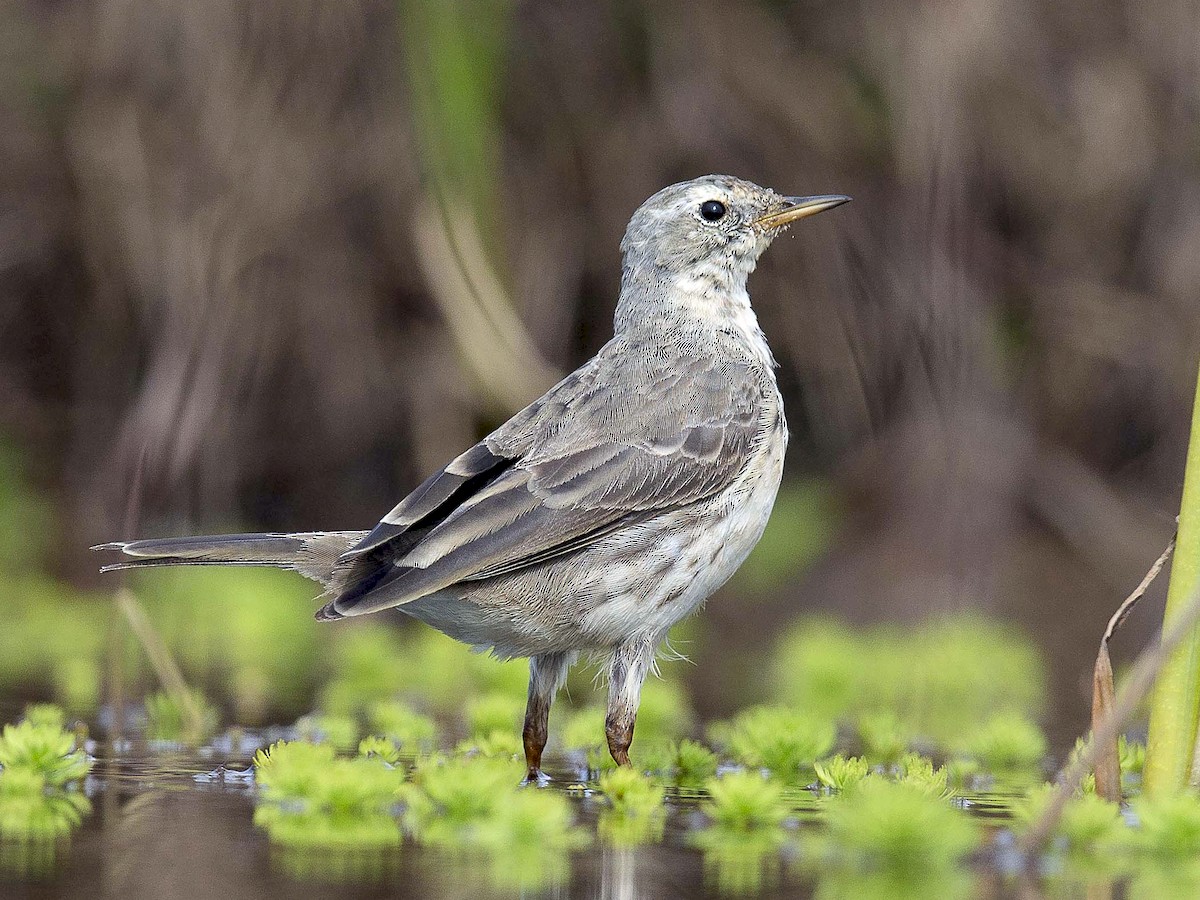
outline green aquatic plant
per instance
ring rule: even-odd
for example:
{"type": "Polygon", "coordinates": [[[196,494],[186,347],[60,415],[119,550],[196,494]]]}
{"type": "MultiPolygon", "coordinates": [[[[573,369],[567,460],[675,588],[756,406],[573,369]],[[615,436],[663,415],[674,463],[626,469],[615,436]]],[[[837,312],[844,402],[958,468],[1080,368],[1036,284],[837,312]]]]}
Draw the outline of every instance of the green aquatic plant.
{"type": "Polygon", "coordinates": [[[493,731],[485,735],[471,737],[459,742],[455,749],[458,754],[476,755],[508,759],[519,757],[523,758],[524,747],[521,735],[515,731],[493,731]]]}
{"type": "Polygon", "coordinates": [[[91,803],[81,792],[52,786],[44,775],[35,769],[18,767],[4,770],[0,775],[0,840],[27,842],[45,842],[67,835],[82,822],[83,817],[91,810],[91,803]]]}
{"type": "Polygon", "coordinates": [[[860,782],[853,790],[831,797],[824,805],[825,831],[806,836],[812,859],[820,866],[914,874],[949,869],[979,844],[979,830],[964,812],[910,784],[893,782],[872,776],[860,782]]]}
{"type": "Polygon", "coordinates": [[[303,740],[316,743],[327,743],[339,750],[346,750],[354,747],[359,741],[359,725],[352,717],[328,714],[310,714],[300,718],[295,725],[297,736],[303,740]]]}
{"type": "Polygon", "coordinates": [[[516,786],[524,773],[522,765],[514,760],[480,756],[458,756],[449,758],[434,756],[420,759],[412,774],[412,780],[404,794],[405,807],[404,822],[420,843],[451,848],[471,844],[473,831],[481,821],[495,814],[517,794],[516,786]]]}
{"type": "Polygon", "coordinates": [[[0,839],[24,842],[44,842],[68,834],[91,808],[89,801],[77,788],[91,768],[91,761],[83,750],[77,748],[75,735],[61,728],[61,717],[52,716],[48,707],[31,708],[32,717],[16,725],[6,724],[0,736],[0,839]]]}
{"type": "Polygon", "coordinates": [[[743,832],[775,829],[782,825],[788,814],[788,807],[784,800],[782,786],[777,782],[752,772],[730,772],[722,776],[709,779],[705,785],[707,799],[700,804],[701,811],[711,820],[713,827],[726,831],[743,832]]]}
{"type": "Polygon", "coordinates": [[[66,723],[66,716],[63,710],[57,705],[46,703],[29,704],[24,710],[23,720],[35,726],[52,728],[62,730],[66,723]]]}
{"type": "Polygon", "coordinates": [[[525,708],[525,698],[519,694],[493,691],[469,698],[465,705],[464,712],[469,735],[483,736],[498,732],[512,733],[519,730],[523,719],[525,708]]]}
{"type": "MultiPolygon", "coordinates": [[[[1162,666],[1152,694],[1144,780],[1145,791],[1151,795],[1164,795],[1181,792],[1194,778],[1198,723],[1200,719],[1200,625],[1194,625],[1162,666]]],[[[1200,593],[1200,383],[1198,379],[1192,414],[1174,556],[1169,581],[1162,630],[1165,635],[1200,593]]]]}
{"type": "Polygon", "coordinates": [[[372,735],[364,738],[359,742],[358,751],[360,755],[371,757],[377,757],[390,765],[396,765],[401,761],[402,755],[400,749],[392,739],[372,735]]]}
{"type": "Polygon", "coordinates": [[[279,711],[293,716],[310,703],[319,669],[321,638],[319,627],[306,612],[312,608],[312,587],[289,573],[264,568],[242,567],[191,567],[138,570],[131,578],[136,593],[149,618],[191,682],[222,686],[238,722],[261,722],[279,711]],[[212,614],[219,604],[221,614],[212,614]]]}
{"type": "Polygon", "coordinates": [[[1200,859],[1200,799],[1193,791],[1185,793],[1158,797],[1146,795],[1140,796],[1131,801],[1131,808],[1140,826],[1133,833],[1132,840],[1136,848],[1144,854],[1158,858],[1184,861],[1200,859]]]}
{"type": "MultiPolygon", "coordinates": [[[[1094,793],[1081,793],[1073,796],[1067,801],[1054,832],[1056,847],[1072,855],[1103,854],[1117,849],[1128,843],[1129,833],[1122,818],[1119,805],[1105,800],[1094,793]]],[[[1052,785],[1042,784],[1011,805],[1015,832],[1022,835],[1039,819],[1050,802],[1054,789],[1052,785]]]]}
{"type": "Polygon", "coordinates": [[[866,713],[858,717],[855,728],[862,745],[863,755],[872,762],[886,765],[897,762],[907,751],[914,737],[899,721],[893,713],[886,711],[872,713],[866,713]]]}
{"type": "Polygon", "coordinates": [[[719,761],[715,753],[701,743],[687,739],[678,742],[663,740],[651,742],[639,747],[636,763],[638,768],[665,780],[674,782],[685,787],[698,787],[716,773],[719,761]]]}
{"type": "Polygon", "coordinates": [[[781,707],[754,707],[737,714],[726,729],[718,727],[713,736],[724,740],[731,756],[737,761],[747,766],[765,768],[784,780],[810,776],[814,762],[830,753],[836,738],[836,729],[831,721],[781,707]]]}
{"type": "Polygon", "coordinates": [[[901,758],[897,766],[897,780],[901,783],[909,786],[928,796],[944,799],[953,795],[954,790],[950,785],[949,773],[945,767],[936,767],[931,760],[918,754],[910,753],[901,758]]]}
{"type": "Polygon", "coordinates": [[[819,782],[828,789],[835,791],[843,791],[857,784],[867,777],[869,770],[869,765],[865,759],[858,757],[847,757],[839,755],[815,763],[814,768],[819,782]]]}
{"type": "Polygon", "coordinates": [[[983,769],[998,775],[1012,775],[1036,773],[1047,753],[1048,747],[1045,737],[1037,726],[1025,717],[1010,713],[1001,713],[989,719],[980,727],[961,740],[957,748],[959,754],[976,761],[983,769]]]}
{"type": "Polygon", "coordinates": [[[622,767],[604,773],[599,777],[598,787],[604,796],[605,808],[600,815],[597,827],[601,837],[608,845],[624,847],[661,840],[666,817],[666,809],[664,805],[665,791],[662,785],[650,779],[631,767],[622,767]]]}
{"type": "Polygon", "coordinates": [[[383,701],[372,706],[368,717],[371,733],[389,738],[405,753],[411,754],[431,750],[436,744],[438,733],[437,723],[431,718],[415,711],[411,707],[397,701],[383,701]]]}
{"type": "Polygon", "coordinates": [[[394,815],[404,781],[404,772],[374,757],[337,758],[331,745],[303,742],[279,742],[255,755],[254,763],[259,802],[254,815],[255,824],[265,829],[273,842],[295,848],[368,849],[399,845],[401,832],[394,815]]]}
{"type": "Polygon", "coordinates": [[[197,733],[190,733],[189,722],[180,698],[165,691],[159,691],[146,698],[145,705],[147,719],[146,734],[149,740],[177,743],[201,743],[216,732],[219,719],[217,710],[199,690],[188,688],[190,701],[199,712],[197,733]]]}
{"type": "Polygon", "coordinates": [[[730,772],[718,778],[710,778],[705,785],[707,797],[699,806],[711,825],[692,836],[692,843],[702,851],[706,871],[723,893],[744,894],[760,890],[766,880],[776,877],[779,866],[779,851],[787,837],[783,825],[789,814],[781,783],[752,772],[730,772]]]}
{"type": "Polygon", "coordinates": [[[803,709],[814,716],[851,723],[872,715],[890,715],[898,722],[899,736],[909,743],[912,736],[921,736],[942,744],[952,743],[958,735],[974,730],[993,716],[1004,712],[1035,716],[1044,702],[1045,666],[1032,642],[1009,627],[975,617],[963,617],[909,629],[884,626],[858,632],[829,619],[807,620],[791,628],[780,641],[772,665],[776,699],[788,707],[803,709]]]}
{"type": "Polygon", "coordinates": [[[471,834],[471,849],[481,850],[488,856],[490,880],[496,889],[522,892],[536,890],[564,881],[569,873],[569,853],[588,845],[588,833],[575,824],[570,802],[562,794],[550,791],[524,790],[509,795],[495,813],[481,820],[471,834]]]}
{"type": "Polygon", "coordinates": [[[702,743],[685,738],[677,746],[676,766],[676,781],[682,786],[697,786],[703,784],[706,780],[715,776],[718,766],[718,756],[702,743]]]}
{"type": "Polygon", "coordinates": [[[32,772],[40,776],[49,788],[62,788],[70,782],[81,780],[90,771],[91,761],[82,749],[76,749],[75,735],[56,725],[27,720],[20,723],[5,725],[0,737],[0,778],[18,771],[32,772]]]}
{"type": "Polygon", "coordinates": [[[1120,770],[1123,778],[1142,777],[1145,761],[1146,749],[1144,744],[1135,741],[1131,741],[1124,735],[1120,735],[1118,739],[1118,753],[1120,770]]]}

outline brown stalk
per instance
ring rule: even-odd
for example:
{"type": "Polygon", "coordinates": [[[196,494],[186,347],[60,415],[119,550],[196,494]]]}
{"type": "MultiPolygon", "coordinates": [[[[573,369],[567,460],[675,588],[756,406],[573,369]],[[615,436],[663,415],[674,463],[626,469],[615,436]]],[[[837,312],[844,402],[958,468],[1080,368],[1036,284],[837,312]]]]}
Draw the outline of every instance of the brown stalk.
{"type": "MultiPolygon", "coordinates": [[[[1176,539],[1175,535],[1135,589],[1122,603],[1110,619],[1101,640],[1093,673],[1092,734],[1099,733],[1099,726],[1112,711],[1115,701],[1114,680],[1109,649],[1110,638],[1124,622],[1163,568],[1174,549],[1176,539]]],[[[1096,748],[1096,761],[1094,770],[1097,794],[1106,800],[1117,802],[1121,799],[1121,784],[1118,741],[1115,733],[1111,740],[1096,748]]]]}
{"type": "Polygon", "coordinates": [[[1049,804],[1022,839],[1020,846],[1027,862],[1034,860],[1057,824],[1069,798],[1077,790],[1085,775],[1095,767],[1100,748],[1115,740],[1121,728],[1152,688],[1163,664],[1200,621],[1200,589],[1191,595],[1179,615],[1162,634],[1161,641],[1154,641],[1143,650],[1107,714],[1094,726],[1084,749],[1071,760],[1060,773],[1049,804]]]}

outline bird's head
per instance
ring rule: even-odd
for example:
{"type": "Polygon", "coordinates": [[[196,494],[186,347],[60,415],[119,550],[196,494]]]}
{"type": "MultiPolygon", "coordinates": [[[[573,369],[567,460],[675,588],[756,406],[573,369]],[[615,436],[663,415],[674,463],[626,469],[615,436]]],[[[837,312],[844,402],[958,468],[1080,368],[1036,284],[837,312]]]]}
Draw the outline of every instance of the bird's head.
{"type": "Polygon", "coordinates": [[[803,197],[784,196],[775,191],[732,176],[710,175],[666,187],[645,201],[633,215],[621,245],[626,270],[656,271],[655,277],[706,271],[727,272],[730,277],[745,279],[771,241],[795,221],[842,204],[851,198],[839,194],[803,197]]]}

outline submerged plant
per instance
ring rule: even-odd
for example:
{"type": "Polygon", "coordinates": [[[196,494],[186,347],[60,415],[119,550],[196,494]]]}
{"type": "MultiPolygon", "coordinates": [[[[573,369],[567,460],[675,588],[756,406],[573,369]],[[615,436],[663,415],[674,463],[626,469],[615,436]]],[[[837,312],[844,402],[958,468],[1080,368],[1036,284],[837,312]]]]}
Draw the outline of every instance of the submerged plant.
{"type": "Polygon", "coordinates": [[[716,735],[725,737],[731,757],[747,766],[765,768],[781,778],[790,779],[810,773],[815,762],[829,753],[835,741],[836,731],[832,722],[787,709],[775,707],[754,707],[737,715],[724,732],[718,730],[716,735]]]}

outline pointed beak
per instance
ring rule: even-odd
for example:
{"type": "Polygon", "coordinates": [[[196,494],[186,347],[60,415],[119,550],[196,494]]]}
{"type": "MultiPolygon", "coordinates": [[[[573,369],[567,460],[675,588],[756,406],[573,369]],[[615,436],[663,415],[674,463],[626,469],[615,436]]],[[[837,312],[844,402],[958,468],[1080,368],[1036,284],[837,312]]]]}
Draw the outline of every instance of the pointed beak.
{"type": "Polygon", "coordinates": [[[850,197],[843,195],[821,195],[806,197],[783,197],[786,204],[783,208],[754,220],[753,224],[757,227],[768,230],[782,227],[803,218],[834,208],[850,201],[850,197]]]}

